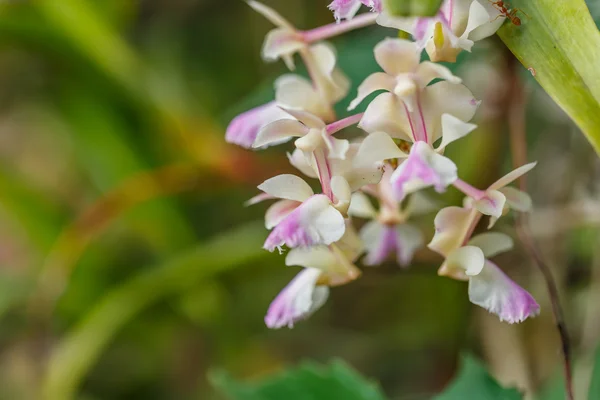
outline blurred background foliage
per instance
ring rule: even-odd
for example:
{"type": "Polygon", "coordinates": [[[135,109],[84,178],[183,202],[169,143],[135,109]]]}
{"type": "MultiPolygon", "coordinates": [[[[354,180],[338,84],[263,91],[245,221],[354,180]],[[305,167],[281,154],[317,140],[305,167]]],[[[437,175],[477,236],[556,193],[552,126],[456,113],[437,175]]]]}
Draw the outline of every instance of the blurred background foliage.
{"type": "MultiPolygon", "coordinates": [[[[280,148],[254,154],[223,143],[224,129],[234,114],[271,99],[273,79],[285,71],[282,64],[263,64],[259,49],[270,24],[239,0],[17,0],[0,2],[0,399],[219,399],[221,395],[210,385],[207,374],[215,368],[237,378],[258,378],[304,359],[325,363],[339,357],[379,384],[389,399],[427,399],[443,388],[455,373],[461,351],[468,350],[481,356],[500,383],[533,392],[556,375],[560,360],[557,338],[543,281],[521,247],[498,261],[511,276],[533,293],[543,307],[541,316],[518,326],[505,325],[468,303],[465,284],[435,276],[440,260],[428,251],[420,252],[414,267],[403,271],[392,265],[366,270],[360,280],[336,289],[324,309],[292,330],[268,331],[262,321],[269,302],[297,271],[283,266],[283,258],[263,252],[261,244],[267,234],[260,222],[265,206],[243,208],[243,202],[256,193],[256,185],[276,172],[292,172],[280,148]]],[[[600,336],[600,275],[598,185],[600,165],[581,133],[523,69],[520,73],[530,95],[527,109],[529,158],[540,162],[528,180],[536,208],[531,217],[532,229],[558,280],[576,355],[576,392],[586,393],[591,371],[591,353],[600,336]]],[[[483,187],[511,166],[505,115],[507,106],[506,50],[495,37],[477,45],[474,54],[462,54],[454,70],[484,103],[477,116],[480,127],[462,146],[448,149],[468,181],[483,187]]],[[[373,27],[335,39],[340,65],[355,87],[338,108],[341,116],[361,80],[377,68],[372,56],[373,45],[394,31],[373,27]]],[[[264,1],[304,29],[333,22],[325,0],[264,1]]],[[[428,234],[432,234],[432,214],[417,221],[428,234]]],[[[600,1],[588,2],[596,21],[600,21],[600,1]]],[[[499,228],[515,236],[509,218],[499,228]]],[[[451,191],[442,200],[456,203],[459,194],[451,191]]]]}

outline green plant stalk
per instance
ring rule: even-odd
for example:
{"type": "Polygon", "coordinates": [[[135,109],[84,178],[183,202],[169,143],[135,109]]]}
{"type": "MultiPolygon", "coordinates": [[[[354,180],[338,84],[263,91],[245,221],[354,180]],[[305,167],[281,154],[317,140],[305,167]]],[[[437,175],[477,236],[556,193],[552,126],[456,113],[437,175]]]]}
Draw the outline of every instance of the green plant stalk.
{"type": "Polygon", "coordinates": [[[143,309],[163,298],[188,289],[205,279],[265,255],[262,245],[264,234],[262,224],[254,223],[231,231],[165,263],[161,267],[149,269],[109,292],[74,330],[63,339],[55,348],[49,360],[45,379],[42,388],[41,398],[49,400],[68,400],[74,398],[81,381],[118,330],[143,309]]]}
{"type": "Polygon", "coordinates": [[[600,63],[600,34],[592,18],[584,0],[510,0],[511,9],[519,9],[517,15],[522,23],[519,27],[507,20],[498,33],[499,37],[553,99],[573,120],[577,124],[597,152],[600,156],[600,71],[598,67],[600,63]]]}

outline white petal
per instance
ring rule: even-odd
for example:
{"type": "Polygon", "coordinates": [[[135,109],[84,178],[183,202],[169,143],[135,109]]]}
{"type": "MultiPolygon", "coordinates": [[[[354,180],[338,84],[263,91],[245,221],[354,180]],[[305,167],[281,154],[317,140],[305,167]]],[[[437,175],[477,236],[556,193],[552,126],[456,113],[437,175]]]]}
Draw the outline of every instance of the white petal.
{"type": "Polygon", "coordinates": [[[387,74],[394,76],[404,73],[409,73],[414,72],[418,65],[420,60],[420,55],[415,44],[411,41],[402,39],[398,39],[386,38],[375,46],[374,52],[377,62],[387,74]]]}
{"type": "Polygon", "coordinates": [[[468,122],[472,119],[478,107],[479,103],[474,97],[470,90],[461,84],[453,84],[447,81],[441,81],[426,87],[423,91],[421,100],[423,109],[425,110],[426,124],[431,143],[435,143],[441,135],[441,116],[448,113],[462,121],[468,122]]]}
{"type": "Polygon", "coordinates": [[[444,149],[447,145],[465,136],[477,128],[477,125],[469,123],[464,122],[457,118],[449,114],[443,114],[441,118],[442,128],[442,140],[440,144],[437,149],[440,150],[444,149]]]}
{"type": "Polygon", "coordinates": [[[297,176],[289,174],[284,174],[268,179],[257,187],[264,192],[278,198],[298,201],[301,202],[306,200],[314,194],[314,193],[310,186],[301,178],[297,176]]]}
{"type": "Polygon", "coordinates": [[[368,197],[368,196],[361,192],[356,192],[352,194],[350,205],[348,212],[349,215],[367,219],[376,218],[377,212],[368,197]]]}
{"type": "Polygon", "coordinates": [[[265,214],[265,227],[270,230],[271,229],[281,222],[284,218],[301,204],[300,202],[292,200],[281,200],[271,205],[267,210],[265,214]]]}
{"type": "Polygon", "coordinates": [[[353,262],[363,253],[365,249],[364,244],[354,228],[352,221],[346,219],[346,229],[342,238],[335,244],[343,254],[349,261],[353,262]]]}
{"type": "Polygon", "coordinates": [[[478,275],[482,270],[486,261],[483,252],[479,247],[471,246],[467,246],[461,247],[451,252],[438,272],[439,275],[451,277],[455,279],[465,280],[472,276],[478,275]]]}
{"type": "Polygon", "coordinates": [[[377,132],[384,132],[395,138],[398,138],[412,142],[412,133],[404,105],[396,96],[390,93],[382,93],[373,100],[367,108],[358,126],[362,129],[370,133],[377,132]]]}
{"type": "Polygon", "coordinates": [[[469,25],[473,25],[466,29],[466,33],[469,39],[474,41],[478,41],[493,35],[498,30],[505,20],[506,18],[500,14],[499,10],[490,2],[484,1],[481,3],[474,1],[471,6],[469,25]],[[470,21],[472,17],[473,22],[470,21]]]}
{"type": "Polygon", "coordinates": [[[428,85],[432,80],[437,79],[443,79],[455,84],[460,84],[462,80],[458,77],[452,74],[452,72],[446,67],[440,64],[435,63],[427,61],[423,61],[425,62],[420,63],[417,70],[418,79],[422,89],[423,88],[428,85]]]}
{"type": "Polygon", "coordinates": [[[331,188],[336,200],[336,208],[342,212],[347,212],[350,204],[352,192],[347,180],[340,176],[333,176],[331,179],[331,188]]]}
{"type": "Polygon", "coordinates": [[[404,212],[405,213],[412,216],[418,216],[427,214],[440,209],[441,207],[439,202],[433,200],[427,195],[422,192],[415,192],[410,196],[404,212]]]}
{"type": "Polygon", "coordinates": [[[488,190],[483,198],[477,199],[473,202],[473,207],[483,214],[491,216],[495,218],[499,218],[502,216],[505,203],[506,203],[506,197],[500,192],[496,190],[488,190]]]}
{"type": "MultiPolygon", "coordinates": [[[[274,61],[280,58],[292,55],[302,49],[307,45],[301,40],[295,32],[282,28],[278,28],[270,31],[266,36],[262,49],[262,56],[265,61],[274,61]]],[[[286,63],[290,69],[294,70],[293,62],[286,62],[286,63]]]]}
{"type": "Polygon", "coordinates": [[[522,176],[534,168],[537,164],[537,162],[533,162],[522,166],[512,171],[491,185],[489,189],[493,190],[496,189],[496,190],[506,186],[522,176]]]}
{"type": "Polygon", "coordinates": [[[469,227],[471,222],[471,210],[458,207],[448,207],[439,211],[434,220],[435,230],[435,234],[428,246],[430,249],[444,256],[448,256],[452,251],[462,246],[469,227]]]}
{"type": "Polygon", "coordinates": [[[266,200],[276,199],[277,198],[273,196],[265,193],[261,193],[251,198],[244,203],[244,206],[251,206],[259,203],[266,200]]]}
{"type": "Polygon", "coordinates": [[[412,260],[414,253],[422,247],[424,243],[424,237],[422,232],[414,226],[409,224],[399,224],[396,229],[396,232],[398,236],[399,248],[397,252],[397,261],[400,266],[408,266],[412,260]]]}
{"type": "Polygon", "coordinates": [[[398,148],[398,147],[389,135],[383,132],[375,132],[370,134],[363,140],[353,161],[354,168],[358,168],[366,166],[370,166],[374,163],[389,159],[400,158],[405,158],[409,156],[398,148]]]}
{"type": "Polygon", "coordinates": [[[364,99],[372,93],[376,91],[381,90],[393,91],[396,83],[394,77],[382,72],[376,72],[367,77],[361,84],[358,88],[358,93],[356,98],[349,104],[348,110],[352,110],[356,108],[364,99]]]}
{"type": "Polygon", "coordinates": [[[321,118],[325,118],[329,112],[329,105],[323,101],[322,97],[314,87],[310,81],[300,76],[293,74],[287,74],[282,76],[275,81],[275,99],[278,104],[285,109],[289,109],[300,110],[312,114],[321,118]]]}
{"type": "Polygon", "coordinates": [[[247,1],[248,5],[261,14],[273,24],[279,27],[284,27],[292,30],[295,28],[291,24],[278,13],[271,8],[257,1],[251,0],[247,1]]]}
{"type": "Polygon", "coordinates": [[[350,147],[349,141],[345,139],[339,139],[327,133],[326,130],[322,130],[321,133],[324,142],[328,150],[328,157],[335,159],[345,159],[348,151],[350,147]]]}
{"type": "Polygon", "coordinates": [[[260,129],[254,142],[252,147],[257,148],[279,143],[293,137],[298,137],[306,135],[308,132],[308,128],[298,121],[291,119],[282,119],[277,121],[269,123],[261,129],[260,129]]]}
{"type": "Polygon", "coordinates": [[[503,193],[506,197],[506,201],[510,208],[522,212],[529,212],[532,208],[532,201],[530,197],[527,193],[512,187],[504,187],[498,190],[503,193]]]}
{"type": "Polygon", "coordinates": [[[322,129],[326,127],[326,124],[317,116],[308,112],[299,109],[287,108],[282,109],[311,129],[322,129]]]}
{"type": "Polygon", "coordinates": [[[318,173],[314,167],[314,163],[309,163],[303,152],[299,149],[295,149],[291,154],[287,152],[288,161],[289,159],[290,164],[296,168],[301,172],[308,177],[313,178],[318,178],[318,173]]]}
{"type": "Polygon", "coordinates": [[[411,34],[415,34],[415,28],[418,18],[414,17],[394,17],[384,11],[378,15],[376,22],[380,26],[398,29],[407,32],[411,34]]]}
{"type": "Polygon", "coordinates": [[[346,96],[351,84],[347,78],[339,69],[335,68],[336,62],[336,56],[335,49],[331,44],[324,42],[320,42],[310,47],[310,59],[305,62],[314,64],[311,67],[311,73],[313,77],[325,91],[321,95],[326,97],[322,100],[330,104],[335,103],[346,96]]]}
{"type": "Polygon", "coordinates": [[[485,232],[474,237],[469,241],[468,245],[478,247],[482,250],[485,257],[487,258],[491,258],[498,254],[511,250],[514,245],[512,238],[504,234],[496,232],[485,232]]]}
{"type": "Polygon", "coordinates": [[[335,256],[327,246],[317,246],[310,248],[298,248],[290,250],[286,256],[285,263],[288,266],[302,266],[308,268],[315,268],[324,271],[332,270],[337,262],[335,256]]]}
{"type": "Polygon", "coordinates": [[[469,298],[471,302],[484,308],[490,312],[499,316],[501,321],[506,321],[510,323],[518,323],[523,321],[529,317],[534,317],[539,313],[540,307],[532,296],[508,277],[494,264],[487,260],[482,271],[479,275],[471,277],[469,281],[469,298]]]}

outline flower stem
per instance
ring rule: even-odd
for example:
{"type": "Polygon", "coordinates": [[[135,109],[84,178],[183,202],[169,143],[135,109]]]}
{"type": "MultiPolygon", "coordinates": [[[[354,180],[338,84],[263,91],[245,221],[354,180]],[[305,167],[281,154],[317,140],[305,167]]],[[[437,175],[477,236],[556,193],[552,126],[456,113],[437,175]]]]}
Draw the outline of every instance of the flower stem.
{"type": "Polygon", "coordinates": [[[326,129],[328,134],[331,135],[345,128],[358,123],[363,117],[364,113],[359,113],[329,124],[326,129]]]}
{"type": "Polygon", "coordinates": [[[340,23],[333,23],[310,30],[301,32],[300,33],[306,43],[311,43],[337,36],[347,32],[374,24],[378,15],[374,13],[364,13],[348,21],[340,23]]]}
{"type": "Polygon", "coordinates": [[[465,195],[477,200],[481,199],[485,195],[485,191],[480,190],[474,187],[468,183],[460,179],[456,179],[453,183],[453,186],[465,194],[465,195]]]}
{"type": "Polygon", "coordinates": [[[326,156],[324,149],[316,149],[314,153],[315,160],[322,189],[322,193],[329,197],[334,202],[333,195],[331,185],[331,173],[329,163],[326,156]]]}
{"type": "MultiPolygon", "coordinates": [[[[559,291],[554,277],[529,229],[529,219],[527,213],[520,213],[517,219],[517,232],[525,248],[534,263],[543,276],[546,284],[557,329],[561,340],[563,360],[563,372],[565,380],[566,400],[574,400],[571,359],[571,349],[570,340],[560,301],[559,291]]],[[[525,110],[526,96],[523,84],[518,75],[517,67],[518,63],[507,50],[508,71],[511,83],[507,113],[513,163],[517,167],[527,162],[527,152],[526,131],[525,110]]],[[[518,181],[520,190],[526,191],[527,185],[523,175],[518,181]]]]}

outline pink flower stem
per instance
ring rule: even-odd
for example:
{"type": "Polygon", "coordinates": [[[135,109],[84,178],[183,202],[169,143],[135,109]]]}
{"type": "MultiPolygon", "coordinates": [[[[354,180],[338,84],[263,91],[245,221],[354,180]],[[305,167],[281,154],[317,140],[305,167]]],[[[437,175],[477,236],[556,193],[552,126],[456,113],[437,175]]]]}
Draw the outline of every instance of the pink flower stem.
{"type": "Polygon", "coordinates": [[[466,195],[476,200],[478,200],[485,196],[485,191],[480,190],[476,188],[464,181],[460,179],[456,179],[453,183],[454,188],[455,187],[466,195]]]}
{"type": "Polygon", "coordinates": [[[317,168],[320,182],[322,189],[322,193],[329,197],[334,202],[333,195],[331,184],[331,172],[329,164],[324,149],[318,149],[313,152],[315,159],[317,168]]]}
{"type": "Polygon", "coordinates": [[[358,123],[363,117],[364,113],[359,113],[337,121],[327,125],[326,130],[329,135],[332,135],[341,130],[345,128],[358,123]]]}
{"type": "Polygon", "coordinates": [[[364,13],[348,21],[340,23],[334,23],[326,25],[307,31],[299,32],[306,43],[311,43],[337,36],[347,32],[374,24],[378,15],[374,13],[364,13]]]}
{"type": "Polygon", "coordinates": [[[415,122],[416,127],[415,138],[417,140],[421,140],[429,144],[429,139],[427,131],[427,127],[425,121],[424,115],[421,104],[420,93],[418,90],[416,93],[416,103],[418,110],[418,115],[415,122]]]}

